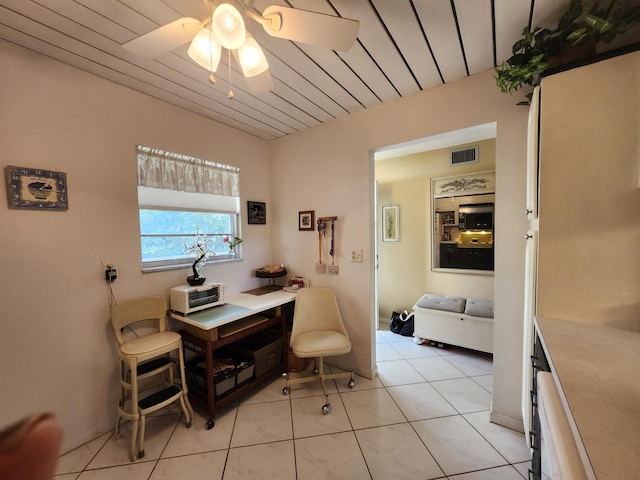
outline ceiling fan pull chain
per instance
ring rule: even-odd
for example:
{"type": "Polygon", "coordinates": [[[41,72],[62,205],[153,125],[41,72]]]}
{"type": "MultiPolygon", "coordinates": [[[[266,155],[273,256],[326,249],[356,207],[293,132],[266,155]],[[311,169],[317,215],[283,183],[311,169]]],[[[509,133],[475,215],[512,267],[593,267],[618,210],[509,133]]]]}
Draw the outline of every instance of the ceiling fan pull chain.
{"type": "Polygon", "coordinates": [[[231,100],[234,98],[234,95],[231,88],[231,62],[230,58],[231,52],[232,51],[228,50],[228,82],[229,86],[228,99],[231,100]]]}

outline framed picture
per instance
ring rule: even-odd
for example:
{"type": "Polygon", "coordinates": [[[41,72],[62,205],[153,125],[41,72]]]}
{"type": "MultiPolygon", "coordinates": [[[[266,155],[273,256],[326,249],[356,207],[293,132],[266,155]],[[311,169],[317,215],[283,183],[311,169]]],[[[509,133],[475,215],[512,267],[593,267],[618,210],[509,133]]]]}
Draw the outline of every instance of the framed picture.
{"type": "Polygon", "coordinates": [[[482,172],[484,173],[462,175],[451,177],[432,179],[432,190],[434,198],[460,196],[476,194],[491,193],[495,193],[495,172],[482,172]]]}
{"type": "Polygon", "coordinates": [[[385,242],[399,242],[399,205],[382,206],[382,240],[385,242]]]}
{"type": "Polygon", "coordinates": [[[262,202],[247,201],[248,223],[251,224],[266,224],[266,203],[262,202]]]}
{"type": "Polygon", "coordinates": [[[66,173],[39,169],[35,169],[11,166],[7,166],[5,171],[7,186],[8,204],[9,208],[18,209],[57,210],[68,210],[68,205],[66,173]]]}
{"type": "Polygon", "coordinates": [[[299,219],[299,231],[314,231],[315,227],[314,218],[314,211],[300,211],[298,221],[299,219]]]}

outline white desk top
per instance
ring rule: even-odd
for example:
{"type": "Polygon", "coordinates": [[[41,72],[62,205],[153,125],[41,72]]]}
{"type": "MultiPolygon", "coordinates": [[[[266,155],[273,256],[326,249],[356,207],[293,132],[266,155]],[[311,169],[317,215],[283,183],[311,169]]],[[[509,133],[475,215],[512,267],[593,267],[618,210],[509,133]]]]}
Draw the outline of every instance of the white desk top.
{"type": "Polygon", "coordinates": [[[637,479],[640,471],[640,376],[637,369],[640,364],[640,333],[593,324],[539,317],[535,322],[553,371],[554,378],[561,388],[560,396],[570,410],[569,421],[575,428],[580,449],[580,442],[598,480],[637,479]]]}
{"type": "Polygon", "coordinates": [[[208,330],[219,327],[254,314],[276,307],[295,300],[296,293],[281,290],[259,295],[254,295],[246,293],[239,293],[231,295],[225,297],[225,304],[190,314],[186,316],[176,312],[171,312],[171,318],[175,319],[201,329],[208,330]]]}

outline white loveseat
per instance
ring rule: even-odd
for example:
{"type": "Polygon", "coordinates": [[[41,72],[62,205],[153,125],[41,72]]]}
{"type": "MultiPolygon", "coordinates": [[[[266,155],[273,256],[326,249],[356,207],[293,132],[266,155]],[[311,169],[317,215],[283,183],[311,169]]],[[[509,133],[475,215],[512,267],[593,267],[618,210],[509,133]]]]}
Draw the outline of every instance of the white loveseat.
{"type": "Polygon", "coordinates": [[[467,348],[488,353],[493,353],[493,302],[488,300],[466,299],[459,297],[425,294],[414,304],[414,337],[422,338],[441,343],[467,348]]]}

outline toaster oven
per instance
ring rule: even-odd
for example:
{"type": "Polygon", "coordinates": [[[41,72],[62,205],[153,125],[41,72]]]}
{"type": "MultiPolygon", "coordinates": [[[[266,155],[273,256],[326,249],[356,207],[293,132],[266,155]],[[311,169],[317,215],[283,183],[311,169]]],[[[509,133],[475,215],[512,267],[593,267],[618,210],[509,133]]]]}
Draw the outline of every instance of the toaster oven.
{"type": "Polygon", "coordinates": [[[221,283],[204,283],[203,285],[197,286],[183,285],[171,288],[170,293],[170,308],[174,311],[186,315],[219,305],[224,304],[224,285],[221,283]]]}

